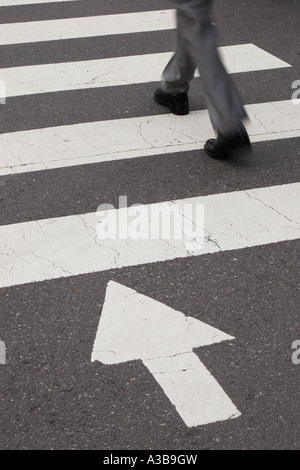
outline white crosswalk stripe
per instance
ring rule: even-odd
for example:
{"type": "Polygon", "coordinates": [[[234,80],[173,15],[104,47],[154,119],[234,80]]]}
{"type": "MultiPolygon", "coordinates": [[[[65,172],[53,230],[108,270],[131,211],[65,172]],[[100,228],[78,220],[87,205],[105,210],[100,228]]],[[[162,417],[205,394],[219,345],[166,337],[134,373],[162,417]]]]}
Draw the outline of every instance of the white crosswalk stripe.
{"type": "MultiPolygon", "coordinates": [[[[140,118],[131,118],[55,127],[11,133],[0,135],[0,143],[2,150],[0,169],[0,175],[33,171],[107,161],[137,158],[179,151],[196,150],[202,148],[204,142],[213,134],[207,111],[191,112],[184,120],[172,115],[149,116],[140,118]]],[[[253,142],[258,142],[296,137],[300,137],[300,107],[296,106],[290,101],[255,104],[246,107],[251,123],[249,127],[249,134],[253,142]]]]}
{"type": "MultiPolygon", "coordinates": [[[[215,195],[165,203],[184,208],[185,205],[204,205],[207,216],[205,220],[206,239],[203,247],[190,250],[184,237],[177,239],[156,239],[143,240],[127,239],[105,240],[97,237],[97,218],[94,213],[8,225],[0,228],[1,264],[2,269],[0,287],[108,270],[149,263],[160,262],[178,258],[195,256],[222,251],[239,249],[300,238],[300,212],[298,206],[300,195],[300,183],[215,195]]],[[[115,218],[119,220],[121,211],[126,218],[127,209],[118,209],[115,218]]],[[[184,214],[176,222],[182,231],[184,214]]],[[[150,214],[153,207],[147,205],[146,210],[150,214]]],[[[148,234],[147,220],[144,226],[145,233],[148,234]]]]}
{"type": "Polygon", "coordinates": [[[55,20],[7,24],[0,25],[0,44],[4,45],[13,44],[31,43],[45,41],[63,40],[77,38],[84,38],[117,34],[123,34],[173,29],[175,24],[174,17],[174,10],[161,10],[157,11],[151,11],[119,14],[55,20]]]}
{"type": "MultiPolygon", "coordinates": [[[[48,219],[2,226],[0,230],[2,249],[2,266],[1,287],[154,262],[252,246],[299,238],[299,213],[296,209],[296,201],[299,196],[299,184],[287,185],[191,199],[193,204],[205,204],[207,216],[206,224],[207,238],[201,252],[189,253],[182,241],[170,244],[162,240],[152,240],[147,248],[139,240],[126,244],[124,240],[100,241],[96,236],[96,213],[48,219]],[[221,219],[225,238],[219,235],[218,227],[221,219]]],[[[194,111],[183,119],[169,114],[92,122],[1,134],[0,138],[1,154],[0,175],[7,175],[123,159],[131,160],[147,156],[200,149],[212,133],[207,111],[194,111]]],[[[119,57],[85,61],[6,68],[0,70],[0,78],[6,85],[8,98],[43,93],[99,87],[110,87],[159,81],[161,72],[171,53],[154,53],[145,55],[119,57]]],[[[157,29],[173,29],[173,10],[171,10],[35,22],[1,25],[0,30],[2,44],[23,43],[100,35],[139,32],[157,29]]],[[[300,137],[300,109],[289,100],[247,105],[247,110],[250,117],[249,133],[253,142],[300,137]]],[[[220,49],[229,72],[240,73],[289,67],[289,64],[252,44],[227,46],[220,49]]],[[[175,201],[179,206],[191,200],[175,201]]],[[[10,1],[6,5],[21,3],[10,1]]]]}
{"type": "MultiPolygon", "coordinates": [[[[48,0],[1,0],[0,7],[8,6],[27,5],[36,5],[45,3],[49,3],[52,1],[48,0]]],[[[53,0],[53,3],[79,1],[83,1],[81,0],[53,0]]]]}
{"type": "MultiPolygon", "coordinates": [[[[1,80],[7,84],[6,89],[6,97],[79,89],[95,88],[160,81],[161,71],[170,59],[172,54],[168,53],[158,53],[116,58],[77,62],[73,63],[49,64],[0,69],[1,80]]],[[[230,73],[237,73],[286,67],[289,65],[251,44],[236,46],[231,46],[220,49],[225,65],[230,73]]]]}

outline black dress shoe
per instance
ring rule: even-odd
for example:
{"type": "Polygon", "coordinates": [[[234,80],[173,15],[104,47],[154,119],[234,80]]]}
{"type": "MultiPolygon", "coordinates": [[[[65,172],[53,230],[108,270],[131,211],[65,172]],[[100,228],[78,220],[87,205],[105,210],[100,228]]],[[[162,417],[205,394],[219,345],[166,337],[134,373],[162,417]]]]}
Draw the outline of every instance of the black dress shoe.
{"type": "Polygon", "coordinates": [[[226,137],[219,133],[217,139],[209,139],[206,143],[204,147],[205,151],[210,157],[217,158],[226,158],[230,156],[234,152],[238,150],[251,150],[251,143],[247,132],[243,124],[240,131],[233,135],[227,136],[226,137]]]}
{"type": "Polygon", "coordinates": [[[167,93],[157,88],[154,95],[154,101],[161,105],[167,106],[172,113],[176,115],[187,115],[189,112],[189,102],[187,93],[167,93]]]}

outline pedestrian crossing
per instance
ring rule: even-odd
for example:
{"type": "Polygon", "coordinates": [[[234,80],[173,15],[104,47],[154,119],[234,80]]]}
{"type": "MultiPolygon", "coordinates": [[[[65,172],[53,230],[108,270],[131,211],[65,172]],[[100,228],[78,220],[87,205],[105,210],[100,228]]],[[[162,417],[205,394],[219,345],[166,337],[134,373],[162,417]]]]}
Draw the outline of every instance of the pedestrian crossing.
{"type": "MultiPolygon", "coordinates": [[[[274,259],[258,273],[248,260],[256,253],[259,260],[264,252],[279,251],[282,257],[300,238],[300,180],[297,178],[297,155],[300,135],[300,107],[291,100],[292,90],[280,92],[273,86],[272,76],[282,77],[287,84],[294,68],[289,55],[276,53],[263,43],[252,43],[253,37],[245,35],[244,42],[220,46],[219,51],[230,74],[233,74],[246,98],[245,106],[250,119],[247,126],[255,155],[244,161],[240,154],[235,162],[212,160],[203,153],[204,142],[214,135],[201,91],[196,91],[201,78],[197,72],[190,93],[192,97],[191,114],[179,118],[154,103],[152,97],[161,73],[173,53],[174,10],[168,9],[169,3],[153,0],[146,5],[133,0],[127,10],[126,2],[113,1],[102,13],[98,14],[105,0],[86,2],[86,17],[75,5],[83,4],[82,0],[4,0],[0,4],[9,20],[0,22],[0,58],[3,51],[5,66],[0,65],[0,83],[6,93],[3,105],[0,100],[0,204],[4,201],[3,212],[0,214],[0,290],[13,304],[18,296],[16,317],[22,321],[22,306],[28,305],[28,342],[33,330],[42,335],[58,318],[59,327],[49,333],[62,341],[69,335],[77,342],[75,321],[71,334],[68,321],[77,310],[84,314],[83,320],[78,313],[78,328],[86,330],[85,346],[80,332],[80,375],[86,366],[89,381],[93,341],[102,304],[110,314],[116,304],[101,296],[112,279],[125,284],[130,280],[133,289],[123,287],[117,300],[118,312],[109,320],[115,326],[113,336],[125,351],[131,350],[117,319],[120,310],[127,323],[127,313],[132,311],[132,298],[137,305],[136,317],[145,321],[138,332],[127,324],[128,329],[142,344],[153,308],[159,310],[158,303],[140,304],[138,290],[146,278],[144,293],[152,282],[161,283],[161,273],[167,273],[161,292],[171,279],[169,297],[172,290],[184,298],[185,291],[193,292],[195,304],[187,305],[188,295],[183,303],[192,316],[183,320],[183,328],[193,333],[193,315],[201,317],[205,309],[202,291],[212,298],[217,310],[206,316],[205,323],[219,327],[235,344],[238,337],[238,349],[249,336],[248,329],[254,325],[253,335],[261,333],[263,320],[250,308],[245,322],[245,336],[235,334],[245,313],[241,308],[240,297],[254,295],[261,278],[268,278],[274,259]],[[171,236],[150,232],[148,215],[162,213],[162,220],[170,222],[171,236]],[[109,237],[100,236],[108,228],[103,224],[103,214],[106,214],[114,228],[136,228],[140,236],[112,230],[109,237]],[[245,276],[245,284],[236,282],[232,290],[218,289],[219,268],[225,265],[222,276],[229,285],[233,278],[245,276]],[[244,255],[254,280],[249,291],[246,289],[247,273],[232,268],[244,255]],[[234,299],[227,310],[235,309],[239,312],[234,316],[222,317],[224,297],[232,291],[234,299]],[[204,221],[188,218],[185,208],[204,208],[204,221]],[[45,296],[45,305],[57,299],[57,312],[37,313],[45,296]],[[97,290],[96,315],[86,310],[92,290],[97,290]],[[83,307],[76,296],[80,290],[87,291],[83,307]],[[122,207],[120,196],[127,196],[132,206],[122,207]],[[108,217],[103,206],[119,199],[119,205],[109,206],[108,217]],[[42,317],[43,325],[34,326],[35,318],[42,317]],[[113,114],[106,113],[105,107],[114,107],[113,114]],[[136,217],[129,211],[136,203],[136,217]],[[188,234],[183,229],[188,224],[191,230],[188,234]],[[88,366],[81,360],[86,353],[88,366]],[[20,11],[27,12],[23,22],[20,11]],[[136,52],[132,43],[139,42],[136,52]],[[288,249],[280,251],[284,242],[288,249]],[[188,282],[195,283],[189,291],[188,282]]],[[[190,409],[206,409],[215,416],[215,408],[221,408],[221,414],[200,422],[193,410],[186,424],[189,427],[245,416],[245,400],[240,379],[244,372],[240,362],[228,379],[221,377],[234,411],[227,412],[221,401],[217,401],[209,385],[217,370],[198,375],[198,384],[194,374],[200,359],[196,355],[191,362],[175,350],[166,359],[163,355],[143,361],[182,417],[176,403],[182,403],[190,409]],[[178,373],[178,399],[172,401],[174,374],[178,373]],[[181,385],[190,375],[185,392],[181,385]],[[236,372],[238,387],[232,378],[236,372]]],[[[118,366],[114,372],[101,372],[104,390],[96,383],[94,416],[98,415],[100,389],[104,405],[108,385],[104,373],[120,375],[118,366]]],[[[116,354],[112,347],[102,352],[102,337],[98,351],[112,357],[115,365],[116,354]]],[[[174,343],[173,309],[168,333],[174,343]]],[[[64,358],[71,376],[79,372],[64,358]]],[[[102,440],[112,423],[101,426],[102,440]]],[[[66,341],[66,349],[73,354],[76,347],[66,341]]],[[[95,376],[87,387],[92,397],[95,376]]],[[[114,284],[113,297],[118,295],[120,284],[114,284]]],[[[269,298],[256,301],[260,310],[269,298]]],[[[37,338],[37,355],[44,339],[37,338]]],[[[14,322],[14,309],[6,313],[14,322]]],[[[75,423],[76,438],[81,434],[75,423]]],[[[270,280],[276,277],[276,272],[270,273],[270,280]]],[[[55,372],[55,384],[61,371],[55,372]]],[[[226,375],[226,359],[222,365],[226,375]]]]}
{"type": "MultiPolygon", "coordinates": [[[[280,186],[199,197],[177,200],[174,187],[174,202],[180,205],[185,203],[204,204],[208,215],[204,248],[190,253],[182,243],[169,244],[163,240],[130,243],[123,240],[101,241],[96,236],[96,212],[1,226],[1,287],[5,287],[57,278],[151,263],[227,250],[239,249],[300,238],[298,202],[300,194],[299,183],[280,186]],[[221,219],[224,232],[220,238],[218,227],[221,219]]],[[[149,156],[201,150],[205,141],[213,134],[206,110],[196,110],[182,120],[170,114],[125,118],[52,127],[0,134],[1,156],[0,175],[4,176],[113,161],[126,160],[130,169],[130,161],[149,156]]],[[[151,54],[117,57],[96,60],[25,66],[0,69],[0,78],[6,85],[7,99],[32,95],[93,88],[110,87],[112,94],[114,88],[133,84],[158,82],[163,68],[172,52],[151,54]]],[[[62,40],[100,35],[117,35],[174,28],[174,10],[151,11],[80,18],[5,24],[0,25],[1,45],[62,40]]],[[[295,138],[300,138],[300,109],[289,100],[250,104],[246,106],[250,119],[249,134],[253,143],[295,138]]],[[[230,73],[240,74],[266,70],[291,68],[290,64],[255,45],[247,43],[222,47],[220,51],[230,73]]],[[[1,6],[40,3],[21,1],[2,2],[1,6]]]]}

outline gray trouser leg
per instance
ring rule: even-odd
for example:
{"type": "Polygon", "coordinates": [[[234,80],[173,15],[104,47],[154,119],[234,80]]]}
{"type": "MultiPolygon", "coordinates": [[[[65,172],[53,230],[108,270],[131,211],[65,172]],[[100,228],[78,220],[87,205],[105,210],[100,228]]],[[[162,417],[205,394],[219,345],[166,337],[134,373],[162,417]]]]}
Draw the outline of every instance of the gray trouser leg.
{"type": "Polygon", "coordinates": [[[217,28],[211,23],[211,11],[214,0],[174,0],[177,11],[177,50],[163,72],[162,90],[171,93],[188,91],[189,83],[194,77],[195,68],[198,68],[201,76],[209,114],[213,128],[224,135],[234,133],[240,129],[242,120],[247,118],[240,96],[233,82],[224,67],[217,49],[217,28]]]}

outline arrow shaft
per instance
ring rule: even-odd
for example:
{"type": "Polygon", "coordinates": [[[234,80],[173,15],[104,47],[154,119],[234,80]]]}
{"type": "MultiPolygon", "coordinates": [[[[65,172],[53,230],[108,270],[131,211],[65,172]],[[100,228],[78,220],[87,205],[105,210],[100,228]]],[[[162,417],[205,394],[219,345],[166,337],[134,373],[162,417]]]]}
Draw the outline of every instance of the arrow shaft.
{"type": "Polygon", "coordinates": [[[193,353],[186,353],[170,357],[157,358],[143,361],[144,364],[152,374],[176,409],[183,420],[188,427],[198,426],[239,417],[240,413],[221,387],[199,359],[197,355],[193,353]]]}

